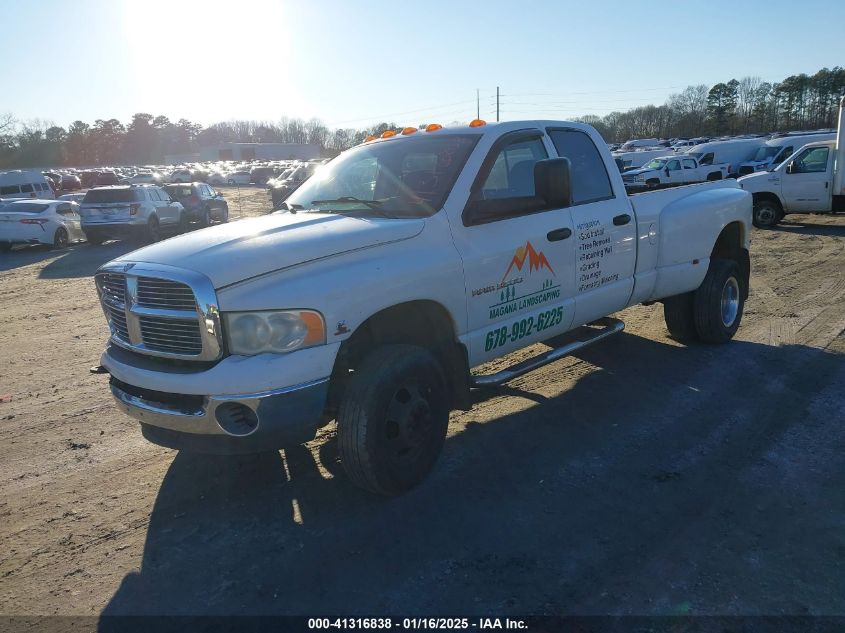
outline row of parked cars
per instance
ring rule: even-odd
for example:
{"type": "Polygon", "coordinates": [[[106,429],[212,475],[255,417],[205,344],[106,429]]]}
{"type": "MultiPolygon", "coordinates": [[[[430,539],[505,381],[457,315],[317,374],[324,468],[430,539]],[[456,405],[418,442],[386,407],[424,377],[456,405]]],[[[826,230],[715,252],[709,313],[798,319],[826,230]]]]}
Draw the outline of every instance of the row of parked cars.
{"type": "Polygon", "coordinates": [[[806,133],[792,133],[769,136],[752,136],[718,139],[692,139],[706,141],[692,146],[656,146],[647,145],[655,139],[630,141],[612,154],[623,176],[627,188],[649,188],[739,177],[758,172],[770,171],[791,157],[796,150],[808,143],[829,141],[836,139],[836,131],[826,130],[806,133]],[[626,145],[630,151],[621,151],[626,145]]]}
{"type": "Polygon", "coordinates": [[[193,228],[228,222],[229,215],[228,203],[222,195],[206,183],[196,182],[180,184],[152,185],[118,185],[93,188],[84,193],[61,194],[58,199],[43,198],[0,198],[0,251],[9,251],[16,244],[44,244],[59,248],[63,248],[74,242],[85,241],[97,245],[111,239],[135,239],[147,242],[157,241],[163,237],[185,232],[193,228]]]}

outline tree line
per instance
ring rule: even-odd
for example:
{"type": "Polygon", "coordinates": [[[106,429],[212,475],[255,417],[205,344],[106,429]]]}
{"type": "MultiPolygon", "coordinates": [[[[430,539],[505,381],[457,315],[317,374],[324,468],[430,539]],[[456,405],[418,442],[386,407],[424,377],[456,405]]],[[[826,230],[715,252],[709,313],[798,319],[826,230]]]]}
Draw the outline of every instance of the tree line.
{"type": "Polygon", "coordinates": [[[663,105],[649,105],[620,112],[613,112],[603,117],[589,116],[578,119],[595,126],[607,142],[621,142],[634,138],[660,138],[734,135],[832,128],[836,126],[840,96],[845,92],[845,69],[838,66],[832,69],[824,68],[813,75],[801,74],[788,77],[778,83],[765,82],[758,77],[750,76],[719,83],[709,87],[705,84],[689,86],[680,93],[672,94],[663,105]]]}
{"type": "MultiPolygon", "coordinates": [[[[317,119],[282,118],[279,122],[238,120],[218,123],[204,127],[185,119],[172,122],[165,116],[137,112],[126,125],[116,119],[97,119],[92,124],[76,120],[66,128],[41,120],[18,121],[10,114],[0,114],[0,168],[115,165],[124,164],[142,165],[164,163],[165,156],[194,154],[202,147],[227,142],[311,143],[318,145],[325,156],[332,156],[362,142],[367,135],[399,127],[394,123],[384,122],[370,129],[329,128],[317,119]]],[[[663,105],[649,105],[602,116],[583,116],[579,120],[593,125],[607,142],[619,142],[634,138],[661,138],[732,135],[836,127],[839,97],[845,92],[845,69],[837,66],[832,69],[823,68],[813,75],[800,74],[788,77],[778,83],[765,82],[758,77],[743,77],[711,86],[695,85],[670,96],[663,105]]]]}

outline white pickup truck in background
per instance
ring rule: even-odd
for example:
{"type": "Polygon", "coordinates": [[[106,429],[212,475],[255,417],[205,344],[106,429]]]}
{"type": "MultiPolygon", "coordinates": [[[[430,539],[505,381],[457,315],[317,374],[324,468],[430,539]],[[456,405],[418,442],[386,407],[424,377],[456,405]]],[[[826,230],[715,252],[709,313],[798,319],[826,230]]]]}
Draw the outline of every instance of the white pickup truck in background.
{"type": "Polygon", "coordinates": [[[838,130],[836,140],[809,143],[799,149],[785,161],[770,171],[756,173],[741,177],[738,181],[741,187],[752,194],[754,203],[753,222],[756,227],[765,228],[776,226],[788,213],[845,213],[845,96],[840,103],[838,130]]]}
{"type": "Polygon", "coordinates": [[[682,154],[675,156],[665,156],[653,159],[639,169],[625,171],[622,176],[625,186],[629,189],[652,188],[698,183],[725,179],[728,175],[728,164],[717,164],[699,165],[697,159],[682,154]]]}
{"type": "Polygon", "coordinates": [[[341,460],[352,482],[380,494],[396,494],[419,483],[433,467],[444,443],[450,410],[471,408],[470,389],[500,384],[622,330],[622,322],[607,316],[632,305],[662,301],[668,331],[678,339],[718,343],[730,341],[739,326],[748,289],[752,198],[731,179],[652,192],[629,198],[617,168],[597,131],[586,124],[555,121],[519,121],[488,125],[476,120],[467,127],[393,130],[339,155],[292,194],[276,214],[198,231],[146,247],[105,264],[96,275],[96,287],[112,333],[101,362],[111,375],[111,391],[121,407],[140,422],[147,439],[166,446],[208,452],[254,452],[279,449],[313,439],[318,427],[336,419],[341,460]],[[523,347],[548,341],[553,345],[527,361],[484,375],[472,369],[523,347]]]}

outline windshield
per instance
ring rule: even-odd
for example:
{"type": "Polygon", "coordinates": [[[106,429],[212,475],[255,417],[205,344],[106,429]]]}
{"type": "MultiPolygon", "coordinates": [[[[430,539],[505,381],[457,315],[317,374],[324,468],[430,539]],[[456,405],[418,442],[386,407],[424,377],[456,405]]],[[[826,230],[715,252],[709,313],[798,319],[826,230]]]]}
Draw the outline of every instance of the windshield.
{"type": "Polygon", "coordinates": [[[666,164],[668,160],[660,159],[654,159],[642,167],[645,169],[658,170],[663,168],[666,164]]]}
{"type": "Polygon", "coordinates": [[[750,160],[755,161],[765,161],[775,156],[783,148],[779,147],[765,146],[760,146],[750,160]]]}
{"type": "Polygon", "coordinates": [[[395,217],[425,217],[433,214],[440,209],[480,135],[460,135],[424,136],[420,135],[359,146],[345,153],[321,168],[286,200],[288,205],[321,211],[356,211],[374,212],[377,204],[378,214],[395,217]]]}

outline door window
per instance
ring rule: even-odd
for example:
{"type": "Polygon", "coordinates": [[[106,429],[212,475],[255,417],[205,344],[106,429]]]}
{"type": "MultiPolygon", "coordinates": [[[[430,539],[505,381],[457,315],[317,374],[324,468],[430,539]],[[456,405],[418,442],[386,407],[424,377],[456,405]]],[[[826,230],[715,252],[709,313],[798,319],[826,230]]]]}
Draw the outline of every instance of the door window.
{"type": "Polygon", "coordinates": [[[481,198],[485,200],[509,198],[528,198],[535,196],[534,183],[534,166],[538,160],[542,160],[548,157],[547,153],[541,139],[537,138],[531,140],[516,142],[504,147],[500,150],[480,191],[481,198]]]}
{"type": "Polygon", "coordinates": [[[690,159],[685,159],[681,162],[683,163],[683,168],[686,169],[695,169],[696,167],[695,161],[690,159]]]}
{"type": "Polygon", "coordinates": [[[808,149],[802,152],[793,160],[792,166],[792,173],[813,173],[826,172],[829,154],[829,148],[821,147],[808,149]]]}
{"type": "Polygon", "coordinates": [[[673,160],[668,163],[667,168],[670,171],[677,171],[681,170],[680,160],[673,160]]]}
{"type": "Polygon", "coordinates": [[[21,192],[24,193],[29,193],[33,192],[33,185],[31,184],[25,184],[21,185],[21,192]]]}
{"type": "Polygon", "coordinates": [[[539,131],[516,132],[501,138],[490,152],[484,162],[473,186],[471,196],[464,213],[464,225],[480,224],[537,212],[546,209],[546,201],[536,196],[534,185],[534,167],[538,160],[547,160],[548,156],[539,131]]]}
{"type": "Polygon", "coordinates": [[[586,133],[576,130],[549,130],[549,134],[559,156],[570,160],[572,202],[573,206],[610,199],[614,197],[609,178],[601,155],[592,140],[586,133]]]}

